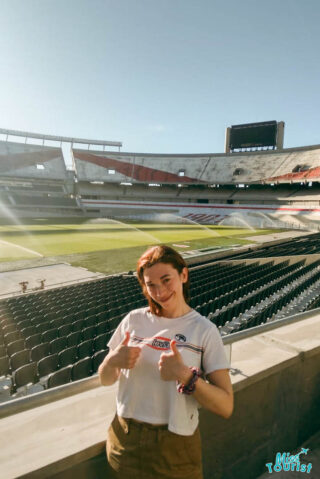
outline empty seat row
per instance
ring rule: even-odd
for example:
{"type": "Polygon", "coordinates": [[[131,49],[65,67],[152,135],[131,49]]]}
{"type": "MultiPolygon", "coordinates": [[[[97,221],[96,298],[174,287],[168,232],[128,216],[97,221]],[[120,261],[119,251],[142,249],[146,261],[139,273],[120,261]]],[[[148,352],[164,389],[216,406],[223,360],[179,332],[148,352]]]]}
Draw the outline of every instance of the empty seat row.
{"type": "MultiPolygon", "coordinates": [[[[79,359],[105,348],[112,334],[112,332],[103,333],[93,339],[88,339],[80,342],[81,334],[79,331],[78,336],[74,334],[66,338],[60,338],[51,342],[42,343],[34,346],[30,349],[26,348],[23,339],[11,344],[17,349],[10,354],[1,357],[7,359],[10,365],[10,369],[13,370],[28,362],[38,361],[49,354],[60,354],[62,358],[66,356],[64,361],[68,361],[69,356],[72,358],[78,357],[79,359]]],[[[74,358],[70,361],[74,363],[74,358]]]]}
{"type": "Polygon", "coordinates": [[[59,385],[85,378],[97,372],[99,366],[108,352],[107,349],[96,352],[92,357],[87,356],[76,361],[76,362],[65,365],[59,363],[59,358],[55,355],[49,356],[38,362],[32,362],[22,366],[13,373],[12,382],[12,388],[13,398],[15,393],[21,392],[21,388],[26,388],[24,392],[32,385],[37,385],[39,390],[55,387],[59,385]]]}

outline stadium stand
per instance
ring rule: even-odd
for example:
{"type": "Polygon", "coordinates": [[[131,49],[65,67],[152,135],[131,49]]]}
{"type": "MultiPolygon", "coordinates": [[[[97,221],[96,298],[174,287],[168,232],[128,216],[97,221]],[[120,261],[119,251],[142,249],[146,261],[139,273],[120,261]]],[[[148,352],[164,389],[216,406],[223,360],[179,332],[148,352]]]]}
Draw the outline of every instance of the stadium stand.
{"type": "MultiPolygon", "coordinates": [[[[240,214],[258,226],[265,219],[275,221],[282,218],[284,224],[296,219],[296,225],[304,228],[320,226],[319,145],[285,150],[203,155],[159,155],[88,151],[73,149],[74,171],[67,171],[60,148],[0,141],[0,215],[5,216],[8,209],[17,216],[84,216],[143,217],[147,213],[166,213],[200,223],[218,223],[233,214],[240,214]]],[[[135,276],[128,273],[66,287],[30,293],[0,301],[0,401],[16,407],[31,399],[40,406],[42,397],[55,397],[68,404],[67,390],[79,387],[85,379],[94,383],[99,365],[107,353],[107,341],[127,311],[147,305],[135,276]]],[[[260,328],[268,327],[294,314],[305,314],[320,306],[320,233],[225,254],[190,262],[191,290],[191,305],[217,325],[224,342],[260,328]]],[[[286,430],[291,438],[298,429],[300,444],[316,427],[314,410],[316,383],[312,360],[304,350],[304,338],[311,335],[315,323],[298,325],[302,343],[285,343],[292,332],[279,333],[279,349],[272,349],[275,333],[270,337],[268,348],[262,348],[265,337],[250,341],[241,349],[245,351],[240,361],[235,347],[235,363],[240,368],[232,371],[238,403],[243,405],[233,424],[232,441],[240,441],[225,458],[226,477],[238,477],[239,463],[245,472],[259,470],[255,463],[260,457],[260,445],[250,454],[259,430],[267,437],[267,452],[271,451],[270,440],[279,441],[286,430]],[[267,358],[275,370],[275,357],[285,364],[295,364],[296,369],[286,373],[284,365],[275,380],[265,369],[267,358]],[[256,370],[261,363],[261,383],[253,382],[247,367],[248,361],[256,370]],[[295,417],[302,411],[301,425],[295,418],[294,430],[281,419],[288,416],[295,417]],[[243,458],[245,445],[249,439],[250,456],[243,458]],[[278,384],[282,381],[290,385],[280,393],[278,384]],[[246,386],[236,391],[240,375],[246,386]],[[261,405],[266,396],[268,401],[264,409],[261,405]],[[275,391],[274,396],[267,397],[268,391],[275,391]],[[247,350],[252,353],[246,364],[247,350]]],[[[202,421],[207,474],[212,456],[219,475],[220,460],[225,454],[219,447],[226,432],[224,423],[206,416],[202,421]],[[215,456],[211,451],[213,439],[216,446],[215,456]]],[[[35,477],[79,477],[73,473],[63,451],[63,459],[56,470],[55,460],[48,456],[47,465],[25,463],[19,475],[35,470],[35,477]],[[66,476],[58,474],[65,468],[66,476]]],[[[96,410],[96,398],[101,397],[101,405],[108,403],[95,383],[96,392],[89,397],[85,410],[90,412],[71,424],[81,423],[80,436],[96,410]]],[[[68,422],[83,397],[74,393],[69,414],[60,416],[63,425],[68,422]]],[[[85,461],[102,450],[96,444],[85,451],[85,461]]],[[[90,463],[87,477],[101,477],[90,463]]],[[[105,437],[104,424],[101,439],[97,439],[95,418],[94,436],[101,446],[105,437]]],[[[80,458],[80,449],[69,452],[69,458],[80,458]]],[[[28,425],[34,422],[28,418],[24,423],[23,433],[28,435],[28,425]]],[[[6,458],[6,468],[20,468],[18,462],[14,465],[6,458]]],[[[50,411],[43,415],[49,429],[50,411]]],[[[36,450],[30,444],[24,451],[36,450]]],[[[55,423],[51,428],[56,432],[58,427],[55,423]]]]}
{"type": "MultiPolygon", "coordinates": [[[[74,195],[74,172],[67,171],[61,148],[40,145],[9,142],[0,141],[0,201],[3,205],[8,206],[11,212],[18,217],[28,216],[35,217],[46,213],[60,215],[78,216],[81,212],[74,195]]],[[[0,207],[0,216],[6,216],[6,210],[2,212],[0,207]]]]}
{"type": "MultiPolygon", "coordinates": [[[[82,150],[73,150],[77,175],[80,181],[92,181],[146,183],[151,182],[170,184],[184,183],[189,184],[216,184],[253,183],[272,182],[276,178],[291,173],[300,163],[308,166],[310,178],[319,180],[319,145],[316,146],[286,149],[278,151],[265,151],[241,153],[197,155],[172,155],[102,152],[97,151],[89,153],[82,150]]],[[[284,183],[290,183],[291,178],[284,178],[284,183]]],[[[300,177],[296,180],[301,181],[300,177]]]]}
{"type": "Polygon", "coordinates": [[[66,170],[61,148],[0,140],[0,216],[6,216],[9,209],[15,217],[66,216],[141,218],[147,215],[169,214],[202,223],[220,223],[230,218],[240,217],[253,226],[262,227],[268,220],[271,227],[320,228],[319,145],[274,151],[236,152],[227,154],[185,155],[166,155],[95,151],[72,149],[74,171],[66,170]]]}
{"type": "MultiPolygon", "coordinates": [[[[19,388],[22,384],[19,374],[28,378],[28,382],[47,388],[88,376],[95,372],[99,361],[107,352],[106,344],[117,326],[128,311],[147,305],[135,275],[128,274],[112,276],[87,283],[49,290],[0,301],[1,347],[1,368],[7,384],[11,376],[11,397],[32,392],[34,388],[19,388]],[[16,371],[25,368],[16,376],[16,371]]],[[[283,241],[279,244],[258,248],[254,251],[245,253],[232,253],[222,261],[212,260],[194,263],[190,266],[191,298],[190,305],[217,325],[222,336],[262,324],[283,316],[294,307],[300,312],[308,310],[313,307],[318,296],[320,281],[320,233],[302,237],[283,241]]]]}
{"type": "Polygon", "coordinates": [[[18,178],[25,179],[29,178],[32,179],[36,178],[39,180],[65,180],[66,176],[66,169],[61,149],[51,147],[18,143],[9,142],[0,142],[0,171],[1,177],[17,179],[18,178]]]}

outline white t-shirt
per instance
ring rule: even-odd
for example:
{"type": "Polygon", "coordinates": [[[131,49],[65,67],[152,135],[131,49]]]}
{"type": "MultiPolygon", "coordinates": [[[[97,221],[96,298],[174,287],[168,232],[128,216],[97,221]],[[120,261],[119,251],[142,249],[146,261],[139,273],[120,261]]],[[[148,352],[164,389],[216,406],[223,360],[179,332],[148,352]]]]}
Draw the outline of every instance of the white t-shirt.
{"type": "Polygon", "coordinates": [[[170,351],[170,341],[175,338],[177,348],[187,366],[194,366],[202,369],[206,375],[216,370],[230,368],[219,331],[214,324],[194,310],[178,318],[159,317],[151,313],[148,307],[131,311],[121,322],[108,343],[109,349],[115,349],[124,338],[126,330],[130,332],[130,339],[129,346],[143,346],[140,357],[133,369],[121,369],[117,399],[117,415],[155,424],[168,424],[168,430],[181,435],[192,435],[198,424],[198,409],[200,405],[193,396],[179,393],[176,387],[176,381],[165,381],[161,379],[158,363],[161,353],[170,351]]]}

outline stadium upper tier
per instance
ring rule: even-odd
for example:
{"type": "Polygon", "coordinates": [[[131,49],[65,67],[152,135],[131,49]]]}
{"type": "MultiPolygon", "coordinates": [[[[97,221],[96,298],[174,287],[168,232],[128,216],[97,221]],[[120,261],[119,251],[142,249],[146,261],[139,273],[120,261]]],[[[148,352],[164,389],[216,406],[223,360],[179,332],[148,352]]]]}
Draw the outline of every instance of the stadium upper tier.
{"type": "Polygon", "coordinates": [[[0,177],[11,178],[26,178],[44,180],[67,180],[67,172],[61,148],[9,142],[2,141],[0,144],[0,177]]]}
{"type": "Polygon", "coordinates": [[[171,155],[131,153],[73,150],[75,168],[77,177],[81,181],[126,182],[134,183],[185,184],[227,184],[250,183],[288,183],[305,181],[320,181],[320,145],[315,146],[285,149],[276,151],[264,151],[223,154],[199,154],[191,155],[175,154],[171,155]]]}

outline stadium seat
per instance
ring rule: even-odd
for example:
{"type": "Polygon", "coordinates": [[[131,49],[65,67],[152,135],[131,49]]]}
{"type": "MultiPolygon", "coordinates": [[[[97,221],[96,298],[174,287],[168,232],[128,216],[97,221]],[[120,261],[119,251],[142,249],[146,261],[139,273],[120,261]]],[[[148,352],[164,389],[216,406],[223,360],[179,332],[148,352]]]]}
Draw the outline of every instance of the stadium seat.
{"type": "Polygon", "coordinates": [[[82,337],[83,341],[90,339],[93,339],[96,335],[96,327],[94,326],[89,326],[82,330],[82,337]]]}
{"type": "Polygon", "coordinates": [[[6,356],[7,352],[6,346],[4,345],[0,345],[0,357],[6,356]]]}
{"type": "Polygon", "coordinates": [[[95,326],[96,324],[96,317],[95,315],[92,315],[88,316],[85,320],[84,328],[89,328],[87,327],[95,326]]]}
{"type": "Polygon", "coordinates": [[[39,362],[37,361],[39,361],[46,356],[48,356],[50,353],[50,344],[48,343],[41,343],[31,348],[31,361],[39,362]]]}
{"type": "Polygon", "coordinates": [[[98,337],[99,335],[107,332],[109,327],[107,321],[100,321],[96,326],[96,333],[98,337]]]}
{"type": "Polygon", "coordinates": [[[110,333],[105,333],[101,334],[94,339],[94,350],[97,352],[101,350],[106,350],[107,346],[107,342],[109,341],[110,337],[110,333]]]}
{"type": "Polygon", "coordinates": [[[72,368],[72,380],[74,381],[82,379],[90,376],[92,372],[92,361],[91,357],[86,357],[82,359],[81,359],[74,364],[72,368]]]}
{"type": "Polygon", "coordinates": [[[27,338],[37,333],[36,327],[34,326],[28,326],[21,329],[21,335],[23,338],[27,338]]]}
{"type": "Polygon", "coordinates": [[[107,354],[109,350],[110,349],[106,349],[106,350],[97,351],[97,352],[93,354],[92,358],[93,362],[92,369],[93,369],[93,373],[95,373],[97,372],[100,365],[107,354]]]}
{"type": "Polygon", "coordinates": [[[50,342],[58,337],[58,329],[56,328],[48,330],[47,330],[42,333],[41,342],[50,342]]]}
{"type": "Polygon", "coordinates": [[[110,314],[108,310],[106,308],[105,311],[101,313],[100,312],[97,316],[97,322],[104,321],[110,319],[110,314]]]}
{"type": "Polygon", "coordinates": [[[76,331],[72,333],[70,333],[67,337],[67,341],[68,347],[75,346],[77,346],[81,341],[81,331],[76,331]]]}
{"type": "Polygon", "coordinates": [[[4,336],[5,336],[10,333],[15,332],[17,332],[17,326],[14,322],[13,324],[11,321],[7,324],[2,324],[2,331],[4,336]]]}
{"type": "Polygon", "coordinates": [[[50,321],[50,329],[58,328],[64,325],[65,323],[64,319],[61,317],[50,321]]]}
{"type": "Polygon", "coordinates": [[[85,319],[87,315],[88,314],[86,310],[82,309],[80,310],[77,308],[75,308],[74,313],[74,321],[77,322],[75,321],[85,320],[85,319]]]}
{"type": "Polygon", "coordinates": [[[24,349],[24,350],[14,353],[10,358],[11,369],[14,371],[15,370],[24,365],[29,363],[30,361],[30,350],[28,349],[24,349]]]}
{"type": "Polygon", "coordinates": [[[83,320],[85,319],[80,319],[78,320],[77,320],[73,323],[72,328],[74,332],[77,332],[82,330],[84,326],[85,321],[83,320]]]}
{"type": "Polygon", "coordinates": [[[44,322],[42,321],[36,324],[37,332],[38,333],[42,333],[46,331],[51,329],[51,321],[48,321],[44,322]]]}
{"type": "Polygon", "coordinates": [[[64,367],[71,364],[75,363],[75,362],[77,358],[77,346],[73,346],[65,349],[58,354],[59,358],[59,364],[60,368],[64,367]]]}
{"type": "Polygon", "coordinates": [[[2,356],[4,357],[0,357],[0,377],[5,376],[11,373],[11,370],[9,358],[6,356],[2,356]]]}
{"type": "Polygon", "coordinates": [[[65,325],[58,327],[58,333],[59,337],[65,337],[71,333],[72,331],[72,324],[65,324],[65,325]]]}
{"type": "Polygon", "coordinates": [[[50,343],[50,348],[51,354],[58,353],[64,349],[67,348],[67,338],[63,337],[59,337],[55,339],[53,339],[50,343]]]}
{"type": "Polygon", "coordinates": [[[4,333],[4,341],[8,346],[8,344],[18,340],[21,339],[21,335],[20,331],[11,331],[13,332],[4,333]]]}
{"type": "Polygon", "coordinates": [[[51,388],[59,386],[65,384],[69,383],[71,380],[71,376],[72,366],[68,365],[57,371],[50,374],[47,380],[46,387],[47,388],[51,388]]]}
{"type": "Polygon", "coordinates": [[[48,312],[44,315],[43,320],[43,322],[49,322],[56,319],[57,317],[57,316],[54,312],[50,311],[52,312],[48,312]]]}
{"type": "Polygon", "coordinates": [[[38,333],[26,338],[25,342],[26,348],[28,348],[30,349],[35,346],[41,343],[41,333],[38,333]]]}
{"type": "MultiPolygon", "coordinates": [[[[20,391],[18,390],[24,387],[23,393],[26,393],[28,388],[32,385],[37,383],[39,379],[37,372],[37,366],[36,362],[33,362],[20,367],[15,372],[14,370],[13,377],[13,388],[14,392],[20,391]]],[[[41,388],[37,388],[38,391],[44,389],[40,387],[41,388]]]]}
{"type": "Polygon", "coordinates": [[[78,359],[82,359],[88,356],[91,356],[94,352],[94,341],[93,339],[89,339],[89,340],[84,341],[78,345],[77,351],[78,359]]]}
{"type": "Polygon", "coordinates": [[[47,376],[51,373],[57,371],[59,368],[59,359],[58,354],[53,354],[43,358],[39,361],[37,365],[38,371],[38,376],[42,379],[47,376]]]}
{"type": "Polygon", "coordinates": [[[16,340],[7,345],[7,354],[10,356],[15,353],[24,349],[25,349],[25,340],[23,339],[20,339],[16,340]]]}

